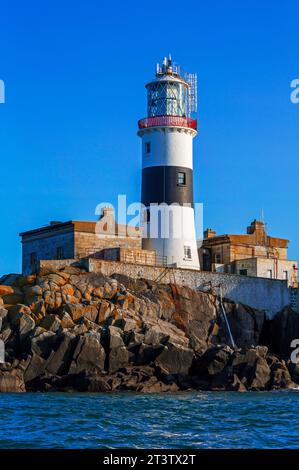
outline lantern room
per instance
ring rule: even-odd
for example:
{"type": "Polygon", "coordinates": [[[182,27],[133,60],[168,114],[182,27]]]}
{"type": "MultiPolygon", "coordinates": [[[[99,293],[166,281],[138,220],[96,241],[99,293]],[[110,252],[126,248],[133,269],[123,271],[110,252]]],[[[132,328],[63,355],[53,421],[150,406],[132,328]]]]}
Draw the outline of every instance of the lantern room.
{"type": "Polygon", "coordinates": [[[187,82],[180,76],[178,67],[172,63],[171,57],[167,58],[164,58],[162,66],[157,63],[156,79],[148,84],[146,86],[148,93],[148,117],[163,116],[175,116],[186,117],[188,114],[188,103],[189,83],[187,82]]]}

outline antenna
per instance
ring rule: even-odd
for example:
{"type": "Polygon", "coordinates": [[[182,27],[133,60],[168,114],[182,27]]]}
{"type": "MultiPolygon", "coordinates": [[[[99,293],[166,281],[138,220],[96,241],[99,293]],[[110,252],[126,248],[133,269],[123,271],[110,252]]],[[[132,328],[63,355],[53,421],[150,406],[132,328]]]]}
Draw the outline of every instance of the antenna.
{"type": "Polygon", "coordinates": [[[189,115],[193,112],[197,112],[197,74],[185,73],[185,78],[189,85],[188,92],[188,115],[189,115]]]}

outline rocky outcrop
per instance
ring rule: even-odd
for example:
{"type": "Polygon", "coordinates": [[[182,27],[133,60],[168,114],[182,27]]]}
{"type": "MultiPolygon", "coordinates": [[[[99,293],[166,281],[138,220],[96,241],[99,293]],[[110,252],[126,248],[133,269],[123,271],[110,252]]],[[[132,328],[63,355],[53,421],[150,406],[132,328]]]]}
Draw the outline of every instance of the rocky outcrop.
{"type": "Polygon", "coordinates": [[[237,348],[232,349],[221,314],[219,299],[211,294],[173,285],[162,285],[141,279],[137,281],[118,275],[109,278],[72,267],[57,271],[43,271],[31,276],[7,276],[0,288],[0,338],[5,344],[5,364],[0,364],[0,391],[68,391],[109,392],[113,391],[164,392],[193,389],[200,390],[265,390],[296,387],[295,383],[299,383],[298,368],[281,358],[297,320],[290,312],[282,311],[270,325],[263,312],[225,300],[224,305],[237,348]],[[279,340],[278,330],[283,326],[286,338],[279,340]],[[268,341],[271,330],[272,344],[268,341]]]}
{"type": "Polygon", "coordinates": [[[264,335],[263,339],[264,343],[268,345],[269,348],[279,356],[285,359],[289,358],[292,350],[291,345],[292,340],[299,339],[299,314],[291,309],[290,307],[286,307],[271,320],[265,322],[264,329],[264,335]]]}

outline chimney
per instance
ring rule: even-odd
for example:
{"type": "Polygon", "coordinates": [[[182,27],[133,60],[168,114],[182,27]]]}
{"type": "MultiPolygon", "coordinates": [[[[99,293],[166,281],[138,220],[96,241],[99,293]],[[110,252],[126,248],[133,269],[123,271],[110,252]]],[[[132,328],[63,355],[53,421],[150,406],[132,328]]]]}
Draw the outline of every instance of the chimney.
{"type": "Polygon", "coordinates": [[[214,229],[209,228],[204,231],[204,239],[207,239],[212,238],[216,236],[216,231],[212,230],[214,229]]]}
{"type": "Polygon", "coordinates": [[[255,219],[250,225],[251,226],[247,227],[247,234],[252,234],[257,231],[265,233],[265,223],[261,221],[259,221],[255,219]]]}
{"type": "Polygon", "coordinates": [[[100,216],[100,220],[104,218],[105,217],[114,220],[114,208],[112,207],[108,207],[108,206],[103,208],[100,216]]]}

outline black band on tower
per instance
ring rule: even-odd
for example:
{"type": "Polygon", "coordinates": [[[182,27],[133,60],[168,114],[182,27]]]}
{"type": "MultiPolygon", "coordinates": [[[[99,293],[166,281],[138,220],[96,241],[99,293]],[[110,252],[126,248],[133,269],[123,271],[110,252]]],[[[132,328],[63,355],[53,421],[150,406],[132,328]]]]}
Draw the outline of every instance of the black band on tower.
{"type": "Polygon", "coordinates": [[[193,208],[193,172],[190,168],[174,166],[155,166],[142,169],[142,203],[148,208],[152,202],[159,204],[163,203],[170,204],[176,203],[181,205],[186,204],[190,204],[193,208]]]}

